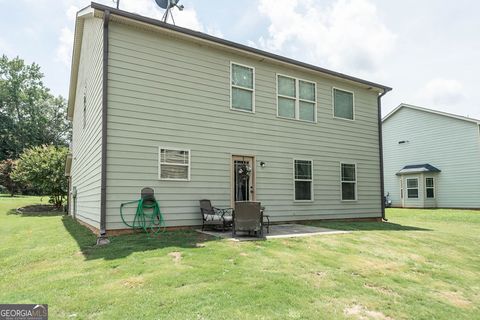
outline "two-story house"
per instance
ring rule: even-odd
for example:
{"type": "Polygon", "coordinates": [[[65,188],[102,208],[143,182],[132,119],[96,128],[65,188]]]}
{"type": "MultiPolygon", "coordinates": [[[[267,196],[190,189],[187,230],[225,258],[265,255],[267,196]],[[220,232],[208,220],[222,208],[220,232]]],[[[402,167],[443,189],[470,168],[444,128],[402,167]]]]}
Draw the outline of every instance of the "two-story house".
{"type": "Polygon", "coordinates": [[[380,99],[390,88],[215,37],[101,5],[93,3],[77,14],[68,110],[68,116],[73,122],[73,140],[71,154],[67,162],[71,193],[70,210],[75,217],[102,233],[106,231],[126,228],[120,218],[119,207],[122,202],[138,199],[142,187],[153,187],[168,226],[194,226],[202,224],[198,201],[207,197],[217,206],[232,206],[235,201],[256,200],[262,203],[273,221],[356,218],[361,219],[381,219],[383,215],[382,202],[381,136],[380,99]],[[250,168],[246,176],[242,168],[250,168]]]}
{"type": "Polygon", "coordinates": [[[383,119],[383,126],[385,170],[385,192],[389,193],[393,206],[399,207],[442,208],[480,208],[480,120],[451,114],[406,104],[401,104],[383,119]]]}

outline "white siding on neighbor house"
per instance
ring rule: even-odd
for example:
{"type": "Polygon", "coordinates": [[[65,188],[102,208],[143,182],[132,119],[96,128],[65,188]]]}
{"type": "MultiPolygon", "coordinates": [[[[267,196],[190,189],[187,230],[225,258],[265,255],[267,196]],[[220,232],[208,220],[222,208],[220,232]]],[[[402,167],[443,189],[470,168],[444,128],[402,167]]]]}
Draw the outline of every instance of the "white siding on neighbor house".
{"type": "MultiPolygon", "coordinates": [[[[71,171],[72,187],[76,187],[77,193],[76,210],[75,214],[77,218],[99,229],[100,215],[101,145],[102,76],[103,72],[103,23],[101,19],[93,18],[86,18],[85,20],[80,57],[78,79],[73,120],[72,158],[73,158],[71,171]],[[84,93],[86,97],[86,128],[83,127],[84,107],[84,93]]],[[[73,212],[73,197],[71,203],[72,207],[70,212],[73,212]]]]}
{"type": "Polygon", "coordinates": [[[303,71],[294,67],[287,67],[200,45],[149,31],[131,28],[112,22],[110,26],[110,45],[108,87],[107,229],[125,228],[120,219],[119,207],[122,202],[138,199],[142,187],[153,187],[168,226],[195,225],[202,224],[198,201],[204,198],[211,199],[215,206],[227,207],[231,206],[231,155],[252,155],[256,157],[256,200],[261,201],[273,221],[310,219],[380,217],[381,212],[377,108],[377,94],[373,91],[325,78],[316,73],[303,71]],[[317,82],[317,124],[277,118],[276,73],[317,82]],[[230,110],[230,62],[235,62],[255,68],[255,114],[230,110]],[[191,149],[191,181],[158,181],[158,146],[191,149]],[[314,201],[305,203],[294,202],[293,159],[313,160],[314,201]],[[356,113],[354,121],[334,119],[332,108],[332,86],[355,92],[356,113]],[[358,201],[342,202],[340,190],[340,162],[357,163],[358,201]],[[267,165],[263,168],[258,164],[262,161],[267,165]]]}
{"type": "MultiPolygon", "coordinates": [[[[394,206],[401,206],[399,177],[394,175],[406,165],[422,164],[428,163],[443,171],[433,175],[435,179],[435,202],[437,207],[480,208],[480,138],[477,124],[445,116],[406,107],[403,107],[383,122],[384,167],[385,179],[385,192],[389,192],[394,206]],[[398,141],[409,141],[400,145],[398,141]]],[[[431,206],[432,202],[425,198],[425,207],[431,206]]],[[[420,190],[423,195],[425,190],[420,190]]],[[[424,187],[425,181],[421,181],[424,187]]]]}

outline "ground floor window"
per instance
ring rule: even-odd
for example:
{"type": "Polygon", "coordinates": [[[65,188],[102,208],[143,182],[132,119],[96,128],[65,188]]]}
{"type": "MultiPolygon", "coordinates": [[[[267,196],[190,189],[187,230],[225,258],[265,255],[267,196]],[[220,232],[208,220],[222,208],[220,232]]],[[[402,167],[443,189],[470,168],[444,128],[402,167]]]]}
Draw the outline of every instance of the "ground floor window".
{"type": "Polygon", "coordinates": [[[188,150],[165,148],[159,147],[159,179],[162,180],[186,181],[190,180],[190,151],[188,150]]]}
{"type": "Polygon", "coordinates": [[[313,183],[312,168],[313,164],[311,160],[294,160],[294,197],[295,201],[313,201],[313,193],[312,191],[313,187],[313,183]]]}
{"type": "Polygon", "coordinates": [[[341,163],[341,199],[344,201],[351,201],[357,199],[356,190],[357,181],[356,174],[356,164],[341,163]]]}
{"type": "Polygon", "coordinates": [[[426,198],[435,198],[434,183],[434,178],[426,178],[425,184],[426,188],[426,198]]]}
{"type": "Polygon", "coordinates": [[[408,178],[406,179],[407,189],[407,198],[417,198],[419,197],[418,188],[418,178],[408,178]]]}

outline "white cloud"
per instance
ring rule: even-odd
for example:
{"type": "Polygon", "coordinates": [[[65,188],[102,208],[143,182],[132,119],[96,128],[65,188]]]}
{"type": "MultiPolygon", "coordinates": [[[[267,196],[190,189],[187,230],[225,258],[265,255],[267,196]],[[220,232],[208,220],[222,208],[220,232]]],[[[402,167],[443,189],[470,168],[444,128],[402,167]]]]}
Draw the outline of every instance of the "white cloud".
{"type": "Polygon", "coordinates": [[[418,94],[419,100],[427,104],[430,104],[443,106],[454,107],[464,101],[465,97],[464,92],[464,87],[462,83],[457,80],[453,79],[441,78],[436,78],[431,80],[427,83],[425,85],[418,94]]]}
{"type": "Polygon", "coordinates": [[[381,20],[374,4],[367,0],[335,0],[332,5],[324,6],[312,0],[259,0],[259,12],[270,20],[269,35],[258,39],[257,46],[264,49],[277,52],[299,59],[346,72],[369,73],[377,71],[386,57],[394,47],[396,37],[384,24],[381,20]]]}
{"type": "Polygon", "coordinates": [[[74,34],[72,30],[68,27],[64,27],[61,31],[59,38],[59,44],[57,48],[57,59],[61,62],[66,66],[69,67],[71,62],[71,57],[73,45],[73,38],[74,34]]]}
{"type": "Polygon", "coordinates": [[[12,45],[5,40],[1,38],[0,39],[0,56],[4,54],[8,56],[13,55],[14,50],[13,49],[12,45]]]}

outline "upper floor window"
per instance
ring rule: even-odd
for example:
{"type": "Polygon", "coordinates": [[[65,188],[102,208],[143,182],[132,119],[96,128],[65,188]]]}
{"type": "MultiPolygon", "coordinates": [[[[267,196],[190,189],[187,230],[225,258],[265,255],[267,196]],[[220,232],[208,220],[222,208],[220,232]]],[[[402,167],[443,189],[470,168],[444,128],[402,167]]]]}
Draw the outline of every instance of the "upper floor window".
{"type": "Polygon", "coordinates": [[[435,198],[435,193],[434,178],[426,178],[425,182],[426,190],[426,198],[435,198]]]}
{"type": "Polygon", "coordinates": [[[339,118],[351,120],[355,120],[354,107],[354,93],[349,91],[333,88],[333,99],[334,117],[339,118]]]}
{"type": "Polygon", "coordinates": [[[341,163],[341,199],[344,201],[352,201],[357,199],[356,191],[357,187],[357,181],[356,164],[341,163]]]}
{"type": "Polygon", "coordinates": [[[167,148],[159,148],[159,179],[162,180],[190,181],[190,151],[188,150],[177,149],[167,148]]]}
{"type": "Polygon", "coordinates": [[[316,84],[313,82],[302,80],[281,75],[277,75],[277,115],[280,117],[306,121],[312,122],[316,122],[316,84]]]}
{"type": "Polygon", "coordinates": [[[85,89],[83,97],[83,128],[87,127],[86,126],[87,118],[87,104],[86,89],[87,89],[85,85],[85,89]]]}
{"type": "Polygon", "coordinates": [[[249,112],[255,112],[255,87],[254,83],[255,81],[254,68],[234,63],[231,63],[231,109],[249,112]]]}
{"type": "Polygon", "coordinates": [[[294,189],[295,187],[294,196],[295,201],[313,201],[313,185],[312,164],[312,160],[294,160],[294,189]]]}

